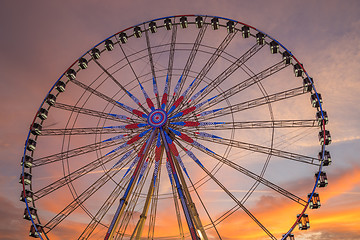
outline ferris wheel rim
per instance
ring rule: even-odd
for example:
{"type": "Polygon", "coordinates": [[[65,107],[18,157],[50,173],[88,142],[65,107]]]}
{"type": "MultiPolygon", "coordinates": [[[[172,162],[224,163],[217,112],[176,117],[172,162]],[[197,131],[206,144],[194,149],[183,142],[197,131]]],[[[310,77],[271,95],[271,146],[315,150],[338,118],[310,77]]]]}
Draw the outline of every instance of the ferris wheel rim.
{"type": "MultiPolygon", "coordinates": [[[[267,34],[251,26],[238,21],[233,20],[228,18],[218,17],[217,18],[225,20],[233,21],[242,25],[247,26],[254,30],[265,34],[269,38],[276,42],[284,49],[289,52],[291,56],[301,67],[305,75],[310,79],[313,89],[318,100],[320,100],[319,95],[312,80],[302,64],[298,60],[295,56],[278,41],[267,34]]],[[[199,16],[213,18],[217,16],[203,15],[176,15],[174,16],[169,16],[155,19],[141,23],[125,29],[105,39],[97,44],[92,48],[81,56],[79,59],[89,53],[93,48],[98,46],[103,43],[110,38],[114,37],[120,33],[133,28],[139,26],[155,21],[163,20],[167,18],[178,18],[183,16],[190,17],[199,16]]],[[[311,200],[309,199],[301,214],[283,238],[284,240],[288,236],[295,227],[297,223],[306,210],[311,200]]],[[[30,138],[31,131],[30,129],[28,135],[26,139],[24,152],[23,157],[22,172],[22,176],[24,176],[25,169],[24,162],[25,157],[26,153],[26,147],[30,138]]],[[[53,90],[62,77],[64,77],[67,71],[73,67],[78,61],[78,58],[60,77],[51,88],[48,94],[53,90]]],[[[323,124],[323,131],[325,131],[325,122],[324,113],[321,101],[319,101],[319,106],[322,118],[323,124]]],[[[29,204],[25,198],[26,207],[30,215],[31,221],[37,232],[39,233],[36,226],[29,209],[29,204]]],[[[311,197],[313,195],[317,187],[319,181],[320,173],[315,182],[314,187],[311,193],[311,197]]],[[[41,104],[34,118],[33,122],[31,126],[33,125],[40,109],[46,101],[46,97],[41,104]]],[[[324,159],[325,149],[325,143],[322,148],[322,160],[324,159]]],[[[321,161],[319,168],[319,172],[322,173],[323,161],[321,161]]],[[[25,185],[23,180],[23,189],[25,192],[25,185]]],[[[40,238],[43,239],[40,233],[40,238]]],[[[32,188],[30,185],[30,191],[32,188]]],[[[33,207],[35,204],[33,201],[33,207]]],[[[324,136],[325,141],[326,136],[324,136]]],[[[45,233],[46,238],[48,239],[46,235],[45,233]]]]}

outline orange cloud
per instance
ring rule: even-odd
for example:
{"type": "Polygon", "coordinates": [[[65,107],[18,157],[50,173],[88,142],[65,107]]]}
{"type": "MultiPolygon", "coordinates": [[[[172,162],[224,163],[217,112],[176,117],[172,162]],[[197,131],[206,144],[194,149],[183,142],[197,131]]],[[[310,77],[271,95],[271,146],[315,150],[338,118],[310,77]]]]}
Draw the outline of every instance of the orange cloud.
{"type": "MultiPolygon", "coordinates": [[[[338,234],[335,236],[350,236],[357,236],[360,234],[358,224],[360,221],[360,206],[351,204],[347,201],[352,201],[352,195],[346,193],[354,190],[360,181],[360,166],[355,166],[350,169],[339,171],[337,176],[329,174],[329,185],[323,189],[318,189],[322,204],[320,209],[313,210],[309,209],[307,210],[310,220],[310,229],[307,231],[301,231],[295,228],[294,232],[295,236],[305,239],[328,239],[326,238],[316,238],[313,236],[322,236],[325,234],[338,234]]],[[[295,221],[297,214],[301,212],[303,207],[280,196],[265,195],[270,193],[263,190],[264,195],[260,199],[254,207],[249,207],[249,209],[256,218],[273,234],[279,239],[283,235],[295,221]]],[[[241,210],[239,210],[217,226],[221,236],[224,239],[245,239],[249,240],[268,239],[267,235],[241,210]]],[[[158,219],[156,223],[155,232],[156,238],[171,236],[178,236],[179,232],[174,207],[173,209],[172,200],[168,202],[159,202],[162,207],[157,214],[158,219]]],[[[81,233],[86,225],[81,223],[75,223],[67,220],[59,228],[54,230],[51,234],[51,239],[64,239],[64,233],[68,239],[73,239],[81,233]]],[[[101,237],[105,230],[104,227],[99,226],[93,236],[101,237]]],[[[218,239],[213,229],[207,230],[209,239],[218,239]]],[[[183,218],[182,220],[184,232],[188,232],[186,222],[183,218]]],[[[58,211],[56,204],[52,205],[47,203],[50,209],[58,211]]],[[[138,218],[138,213],[133,221],[136,225],[138,218]]],[[[148,225],[146,224],[143,234],[147,233],[148,225]]],[[[126,232],[131,235],[131,229],[126,232]]]]}
{"type": "MultiPolygon", "coordinates": [[[[345,194],[355,188],[360,181],[360,167],[356,166],[341,173],[338,177],[330,178],[328,187],[324,189],[319,189],[322,206],[320,209],[313,210],[309,209],[307,210],[310,220],[310,231],[301,231],[295,228],[294,233],[300,236],[319,233],[320,235],[324,232],[331,233],[331,232],[344,234],[347,236],[360,236],[360,229],[358,225],[360,221],[360,206],[353,206],[356,202],[349,204],[345,194]]],[[[299,207],[296,203],[284,202],[282,198],[263,196],[255,208],[252,212],[275,236],[280,238],[284,231],[290,227],[295,221],[296,214],[300,213],[299,207]],[[291,218],[288,216],[294,216],[291,218]]],[[[259,239],[266,236],[243,212],[237,212],[230,217],[229,224],[220,225],[220,232],[226,232],[226,239],[259,239]],[[238,230],[241,226],[241,231],[238,230]]]]}
{"type": "Polygon", "coordinates": [[[60,229],[54,228],[55,229],[51,232],[49,234],[51,240],[73,239],[77,239],[85,228],[87,224],[83,224],[75,222],[71,222],[69,223],[68,223],[60,229]]]}
{"type": "Polygon", "coordinates": [[[326,202],[332,198],[339,196],[343,194],[352,189],[360,183],[360,168],[359,166],[355,166],[348,171],[344,173],[339,177],[335,179],[331,179],[331,174],[329,177],[328,175],[329,185],[324,190],[320,190],[322,202],[326,202]]]}

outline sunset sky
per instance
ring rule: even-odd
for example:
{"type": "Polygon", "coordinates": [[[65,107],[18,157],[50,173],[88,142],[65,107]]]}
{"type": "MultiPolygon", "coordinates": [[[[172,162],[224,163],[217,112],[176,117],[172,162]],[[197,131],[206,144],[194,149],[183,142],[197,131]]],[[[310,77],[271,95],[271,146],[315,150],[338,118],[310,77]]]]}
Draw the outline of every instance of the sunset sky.
{"type": "MultiPolygon", "coordinates": [[[[22,219],[24,204],[18,200],[21,189],[18,179],[21,172],[20,163],[29,126],[40,104],[56,80],[79,56],[107,37],[127,27],[159,17],[184,14],[199,14],[221,16],[244,22],[268,33],[287,47],[305,65],[306,69],[315,80],[316,87],[324,99],[324,106],[329,116],[329,123],[327,127],[331,132],[333,142],[328,148],[331,153],[333,162],[326,170],[329,180],[328,188],[321,189],[322,208],[309,212],[311,228],[307,231],[296,231],[296,239],[333,240],[337,239],[348,240],[360,239],[360,160],[358,151],[360,147],[360,82],[359,78],[360,48],[360,1],[354,0],[291,1],[237,0],[193,0],[171,1],[159,0],[145,1],[135,0],[127,1],[71,0],[51,1],[40,0],[28,1],[7,1],[0,3],[0,47],[1,51],[0,64],[0,127],[0,240],[27,239],[29,223],[22,219]]],[[[262,199],[264,204],[255,211],[257,215],[275,222],[281,222],[281,217],[297,213],[292,204],[277,205],[277,199],[262,199]]],[[[252,235],[252,226],[247,226],[242,233],[238,233],[238,225],[246,225],[242,217],[243,212],[238,212],[231,217],[232,224],[221,226],[225,239],[259,239],[257,235],[252,235]]],[[[81,223],[77,222],[66,228],[59,239],[65,239],[81,227],[81,223]]],[[[289,182],[300,192],[302,187],[289,182]]],[[[283,229],[274,228],[278,235],[283,229]]],[[[283,224],[289,227],[291,221],[283,224]]],[[[48,208],[57,208],[53,205],[48,208]]]]}

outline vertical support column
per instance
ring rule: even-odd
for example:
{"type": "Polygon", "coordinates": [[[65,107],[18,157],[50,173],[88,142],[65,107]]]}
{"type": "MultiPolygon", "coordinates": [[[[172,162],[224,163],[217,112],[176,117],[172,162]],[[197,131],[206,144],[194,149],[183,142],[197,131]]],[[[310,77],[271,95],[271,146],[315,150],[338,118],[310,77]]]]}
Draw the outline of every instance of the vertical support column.
{"type": "MultiPolygon", "coordinates": [[[[154,174],[153,176],[150,183],[150,184],[145,203],[143,209],[142,213],[140,216],[140,218],[134,230],[130,239],[132,240],[133,239],[140,240],[147,216],[148,211],[150,204],[154,191],[155,184],[154,181],[154,174]]],[[[162,147],[160,155],[159,164],[161,164],[164,148],[162,147]]]]}
{"type": "Polygon", "coordinates": [[[208,240],[206,233],[204,229],[198,213],[195,205],[188,190],[184,177],[184,176],[181,171],[181,169],[178,162],[177,161],[173,161],[175,165],[183,187],[184,193],[187,199],[192,215],[195,225],[196,228],[201,234],[200,238],[204,240],[208,240]]]}
{"type": "MultiPolygon", "coordinates": [[[[173,199],[175,207],[176,214],[178,226],[180,235],[180,239],[183,240],[184,240],[184,235],[183,224],[182,224],[180,212],[178,200],[176,195],[177,191],[176,190],[176,186],[173,185],[175,184],[171,184],[172,194],[173,199]]],[[[174,178],[172,176],[168,176],[172,179],[174,178]]]]}
{"type": "Polygon", "coordinates": [[[166,153],[169,160],[172,172],[178,192],[179,197],[184,213],[190,233],[192,240],[200,240],[195,229],[195,228],[191,214],[186,198],[183,192],[183,188],[179,180],[172,156],[170,150],[167,140],[164,133],[164,131],[161,127],[160,131],[161,135],[165,148],[166,153]]]}
{"type": "Polygon", "coordinates": [[[128,186],[123,196],[120,200],[120,202],[119,206],[111,223],[105,236],[104,240],[113,240],[115,232],[121,217],[127,204],[131,194],[136,182],[135,180],[138,178],[140,171],[142,165],[151,145],[155,135],[155,130],[154,128],[145,146],[145,148],[141,154],[140,158],[137,165],[131,178],[128,186]]]}
{"type": "Polygon", "coordinates": [[[136,226],[134,230],[130,239],[136,239],[136,240],[140,239],[145,222],[145,221],[147,217],[147,213],[149,208],[150,202],[153,192],[154,188],[154,184],[151,183],[154,181],[154,177],[153,177],[151,182],[149,188],[146,199],[144,207],[136,226]]]}

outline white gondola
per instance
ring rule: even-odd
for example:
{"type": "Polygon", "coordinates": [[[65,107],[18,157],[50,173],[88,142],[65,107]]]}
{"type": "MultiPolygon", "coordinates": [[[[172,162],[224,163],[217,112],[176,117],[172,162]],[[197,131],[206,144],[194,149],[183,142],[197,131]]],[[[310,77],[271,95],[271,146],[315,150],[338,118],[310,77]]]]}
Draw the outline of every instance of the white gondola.
{"type": "Polygon", "coordinates": [[[30,151],[34,151],[36,147],[36,141],[32,139],[28,139],[27,145],[27,149],[30,151]]]}
{"type": "MultiPolygon", "coordinates": [[[[326,172],[323,172],[323,170],[320,174],[319,180],[317,186],[318,187],[326,187],[328,185],[328,181],[327,177],[326,172]]],[[[318,178],[319,174],[319,173],[318,171],[315,175],[315,181],[318,178]]]]}
{"type": "Polygon", "coordinates": [[[60,92],[64,92],[65,91],[66,83],[60,80],[59,80],[56,85],[56,89],[60,92]]]}
{"type": "Polygon", "coordinates": [[[134,27],[133,31],[134,29],[134,35],[136,38],[140,38],[142,35],[142,31],[140,27],[139,26],[135,26],[137,27],[134,27]]]}
{"type": "Polygon", "coordinates": [[[119,38],[122,44],[125,44],[126,43],[128,38],[126,33],[124,32],[122,32],[119,34],[119,38]]]}
{"type": "Polygon", "coordinates": [[[325,126],[327,123],[328,125],[328,116],[326,111],[323,111],[321,115],[321,111],[318,111],[316,114],[316,119],[318,123],[318,126],[322,126],[323,124],[323,119],[324,121],[325,126]]]}
{"type": "Polygon", "coordinates": [[[226,25],[227,25],[227,29],[228,33],[234,33],[235,29],[235,26],[233,25],[235,25],[233,21],[228,21],[226,25]]]}
{"type": "MultiPolygon", "coordinates": [[[[298,223],[298,226],[300,230],[306,230],[310,228],[309,219],[308,214],[303,214],[300,219],[298,223]]],[[[298,219],[300,216],[300,214],[298,214],[297,217],[298,219]]]]}
{"type": "Polygon", "coordinates": [[[27,168],[31,168],[33,165],[33,158],[31,156],[27,155],[25,155],[24,159],[21,159],[21,167],[24,163],[24,167],[27,168]]]}
{"type": "Polygon", "coordinates": [[[38,112],[38,115],[37,115],[41,120],[45,120],[47,119],[48,111],[47,109],[41,108],[40,109],[38,112]]]}
{"type": "Polygon", "coordinates": [[[243,26],[242,29],[242,37],[245,38],[249,38],[250,34],[250,28],[247,26],[243,26]]]}
{"type": "Polygon", "coordinates": [[[80,58],[78,62],[79,67],[82,69],[86,69],[88,66],[88,61],[84,58],[80,58]]]}
{"type": "Polygon", "coordinates": [[[114,45],[112,41],[113,40],[108,39],[106,40],[105,41],[104,45],[107,50],[108,51],[112,51],[114,49],[114,45]]]}
{"type": "Polygon", "coordinates": [[[180,19],[180,24],[181,28],[185,29],[186,28],[188,27],[188,21],[186,16],[182,16],[180,19]]]}
{"type": "Polygon", "coordinates": [[[197,16],[195,19],[195,21],[197,28],[202,28],[203,24],[203,18],[201,16],[197,16]]]}
{"type": "Polygon", "coordinates": [[[276,41],[272,41],[271,43],[270,41],[270,50],[272,54],[278,53],[279,49],[279,45],[276,41]]]}
{"type": "Polygon", "coordinates": [[[216,18],[212,18],[211,21],[211,25],[213,30],[215,30],[219,29],[219,19],[215,17],[216,18]]]}
{"type": "Polygon", "coordinates": [[[327,145],[331,144],[331,136],[329,131],[327,130],[323,131],[320,131],[318,135],[320,144],[322,145],[326,144],[324,145],[327,145]]]}
{"type": "Polygon", "coordinates": [[[25,202],[25,198],[28,202],[32,202],[33,198],[33,192],[30,190],[26,190],[25,188],[25,192],[23,191],[21,192],[20,201],[25,202]]]}
{"type": "Polygon", "coordinates": [[[172,23],[170,18],[166,18],[164,21],[164,25],[166,29],[167,30],[171,30],[172,28],[172,23]]]}
{"type": "Polygon", "coordinates": [[[76,71],[73,69],[69,69],[66,74],[66,75],[69,80],[73,80],[76,79],[76,71]]]}
{"type": "Polygon", "coordinates": [[[53,106],[55,104],[56,100],[56,96],[52,94],[49,94],[46,99],[46,102],[51,106],[53,106]]]}
{"type": "Polygon", "coordinates": [[[308,79],[310,78],[306,78],[302,80],[304,81],[303,82],[304,92],[311,92],[312,90],[312,84],[313,80],[312,78],[308,79]]]}
{"type": "Polygon", "coordinates": [[[296,77],[301,77],[303,72],[301,65],[298,63],[297,62],[294,66],[294,73],[296,77]]]}
{"type": "Polygon", "coordinates": [[[157,27],[156,22],[153,22],[153,21],[149,23],[149,29],[151,33],[156,33],[157,31],[157,27]]]}
{"type": "Polygon", "coordinates": [[[285,63],[287,65],[291,64],[291,56],[289,52],[286,51],[282,53],[283,60],[285,63]]]}
{"type": "Polygon", "coordinates": [[[37,224],[36,225],[36,229],[35,228],[33,225],[31,225],[29,235],[31,237],[38,238],[40,237],[39,234],[42,235],[43,229],[43,227],[41,225],[37,224]],[[37,232],[36,230],[37,229],[37,232]]]}
{"type": "Polygon", "coordinates": [[[29,185],[31,184],[32,176],[30,173],[24,172],[24,176],[23,174],[20,175],[19,182],[20,183],[22,184],[23,182],[24,179],[24,183],[25,185],[29,185]]]}
{"type": "Polygon", "coordinates": [[[320,208],[321,204],[320,202],[320,198],[318,193],[313,193],[312,197],[310,200],[311,194],[308,194],[308,199],[310,199],[309,206],[310,209],[316,209],[320,208]]]}
{"type": "Polygon", "coordinates": [[[256,34],[256,39],[258,44],[260,45],[264,45],[265,41],[265,35],[262,33],[260,32],[256,34]]]}
{"type": "Polygon", "coordinates": [[[323,152],[319,152],[318,157],[319,161],[322,161],[323,161],[323,166],[327,166],[331,165],[331,157],[330,152],[325,150],[324,153],[324,159],[322,160],[323,154],[323,152]]]}
{"type": "Polygon", "coordinates": [[[323,101],[322,103],[322,97],[320,93],[313,93],[310,97],[311,103],[314,108],[318,108],[320,106],[320,102],[322,105],[323,101]]]}
{"type": "Polygon", "coordinates": [[[23,218],[27,220],[31,220],[31,217],[34,221],[36,218],[37,212],[36,208],[30,207],[29,205],[29,212],[27,208],[25,208],[24,213],[24,214],[23,218]]]}
{"type": "Polygon", "coordinates": [[[91,52],[92,57],[95,59],[99,59],[100,57],[100,53],[101,53],[99,49],[95,48],[93,48],[91,52]]]}
{"type": "Polygon", "coordinates": [[[38,123],[33,123],[33,125],[31,127],[31,133],[35,135],[40,135],[42,130],[42,125],[38,123]]]}

